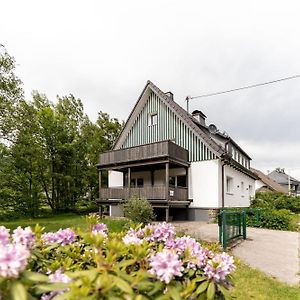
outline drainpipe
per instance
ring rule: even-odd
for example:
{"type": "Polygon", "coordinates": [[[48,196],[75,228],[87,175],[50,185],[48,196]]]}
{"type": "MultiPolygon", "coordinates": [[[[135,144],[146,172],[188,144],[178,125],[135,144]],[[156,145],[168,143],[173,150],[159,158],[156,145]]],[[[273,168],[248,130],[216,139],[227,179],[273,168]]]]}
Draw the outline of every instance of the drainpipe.
{"type": "MultiPolygon", "coordinates": [[[[225,207],[225,194],[224,187],[225,189],[224,178],[224,168],[227,163],[224,161],[223,160],[221,172],[222,179],[221,183],[222,182],[222,209],[225,207]]],[[[225,141],[224,149],[225,147],[224,155],[228,154],[228,144],[230,141],[229,139],[226,143],[225,141]]]]}
{"type": "Polygon", "coordinates": [[[224,170],[225,164],[223,161],[222,166],[222,172],[221,170],[222,178],[222,210],[224,207],[225,200],[224,185],[224,170]]]}

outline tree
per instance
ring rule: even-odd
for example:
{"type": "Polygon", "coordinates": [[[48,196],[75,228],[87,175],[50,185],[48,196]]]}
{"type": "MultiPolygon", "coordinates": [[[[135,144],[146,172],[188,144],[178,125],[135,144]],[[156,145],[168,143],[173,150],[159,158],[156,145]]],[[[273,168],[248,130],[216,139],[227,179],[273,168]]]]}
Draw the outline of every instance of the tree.
{"type": "Polygon", "coordinates": [[[0,207],[23,214],[35,216],[40,206],[45,203],[55,212],[73,210],[80,199],[86,199],[92,202],[97,197],[98,189],[98,179],[96,167],[99,153],[108,150],[119,133],[122,125],[118,120],[101,111],[96,122],[91,122],[85,113],[81,100],[76,98],[72,95],[58,97],[55,105],[46,96],[37,92],[33,92],[31,101],[24,101],[20,80],[15,76],[15,61],[1,45],[0,62],[0,180],[0,207]]]}
{"type": "Polygon", "coordinates": [[[14,58],[9,55],[3,45],[0,44],[0,138],[2,139],[9,140],[14,132],[14,115],[16,111],[19,101],[23,99],[23,94],[22,83],[20,79],[15,75],[15,62],[14,58]]]}

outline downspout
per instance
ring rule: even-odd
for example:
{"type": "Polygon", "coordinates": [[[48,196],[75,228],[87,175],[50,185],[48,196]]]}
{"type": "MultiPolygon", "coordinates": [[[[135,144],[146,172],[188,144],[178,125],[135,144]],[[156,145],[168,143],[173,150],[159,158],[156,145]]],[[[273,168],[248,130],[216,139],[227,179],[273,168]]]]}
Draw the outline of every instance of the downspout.
{"type": "MultiPolygon", "coordinates": [[[[224,161],[223,160],[221,172],[222,179],[221,183],[222,182],[222,209],[225,207],[225,197],[224,186],[225,188],[224,179],[224,168],[227,163],[224,161]]],[[[224,148],[225,150],[223,154],[224,155],[228,154],[228,143],[231,141],[229,140],[226,142],[225,143],[224,148]]]]}

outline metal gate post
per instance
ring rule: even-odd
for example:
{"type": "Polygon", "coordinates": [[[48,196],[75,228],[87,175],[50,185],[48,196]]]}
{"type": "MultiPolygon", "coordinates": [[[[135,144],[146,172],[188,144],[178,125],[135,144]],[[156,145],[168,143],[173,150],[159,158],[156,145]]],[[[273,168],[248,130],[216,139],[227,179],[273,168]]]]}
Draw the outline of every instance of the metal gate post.
{"type": "Polygon", "coordinates": [[[223,250],[226,251],[227,245],[227,226],[226,213],[224,210],[222,217],[222,231],[223,233],[222,238],[223,238],[222,240],[223,250]]]}
{"type": "Polygon", "coordinates": [[[243,225],[242,223],[243,227],[243,238],[245,241],[246,237],[246,213],[244,210],[242,213],[242,217],[243,223],[242,221],[243,225]]]}

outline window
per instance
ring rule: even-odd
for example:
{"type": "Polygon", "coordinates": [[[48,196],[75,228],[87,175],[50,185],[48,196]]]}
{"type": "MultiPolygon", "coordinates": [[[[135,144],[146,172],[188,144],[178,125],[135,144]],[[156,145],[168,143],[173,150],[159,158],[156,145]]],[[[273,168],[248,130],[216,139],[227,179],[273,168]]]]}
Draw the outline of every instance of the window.
{"type": "Polygon", "coordinates": [[[226,192],[230,194],[234,193],[233,192],[233,178],[228,176],[226,176],[226,192]]]}
{"type": "Polygon", "coordinates": [[[143,187],[144,184],[142,183],[144,182],[143,179],[144,178],[137,178],[137,187],[143,187]]]}
{"type": "Polygon", "coordinates": [[[174,176],[170,176],[169,179],[169,185],[171,186],[175,186],[176,185],[176,181],[174,176]]]}
{"type": "Polygon", "coordinates": [[[152,126],[157,125],[158,116],[157,113],[151,113],[153,114],[149,114],[148,122],[148,126],[152,126]]]}
{"type": "Polygon", "coordinates": [[[253,192],[253,186],[251,185],[249,185],[249,195],[252,196],[253,192]]]}
{"type": "Polygon", "coordinates": [[[243,196],[244,193],[244,182],[241,182],[241,192],[243,196]]]}
{"type": "Polygon", "coordinates": [[[133,188],[139,187],[143,187],[144,183],[144,182],[143,178],[132,178],[130,183],[130,187],[133,188]]]}
{"type": "Polygon", "coordinates": [[[184,175],[180,176],[177,176],[177,186],[180,187],[186,187],[186,176],[184,175]]]}

